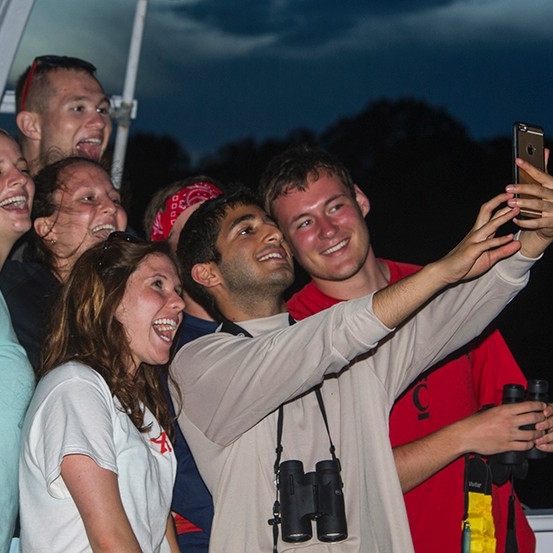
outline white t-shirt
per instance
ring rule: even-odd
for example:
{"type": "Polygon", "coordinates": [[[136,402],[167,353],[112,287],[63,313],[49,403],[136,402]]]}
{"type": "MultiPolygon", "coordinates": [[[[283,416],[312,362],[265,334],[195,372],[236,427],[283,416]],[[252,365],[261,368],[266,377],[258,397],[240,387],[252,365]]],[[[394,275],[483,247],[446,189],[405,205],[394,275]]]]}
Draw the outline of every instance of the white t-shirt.
{"type": "Polygon", "coordinates": [[[153,423],[149,433],[140,433],[112,395],[104,379],[89,367],[76,362],[69,362],[53,370],[39,382],[27,414],[23,430],[20,467],[21,552],[75,553],[92,551],[81,518],[60,474],[60,466],[64,456],[71,454],[86,454],[101,467],[117,474],[122,504],[143,552],[168,552],[169,548],[165,535],[170,506],[176,466],[172,445],[149,410],[145,409],[145,424],[153,423]]]}

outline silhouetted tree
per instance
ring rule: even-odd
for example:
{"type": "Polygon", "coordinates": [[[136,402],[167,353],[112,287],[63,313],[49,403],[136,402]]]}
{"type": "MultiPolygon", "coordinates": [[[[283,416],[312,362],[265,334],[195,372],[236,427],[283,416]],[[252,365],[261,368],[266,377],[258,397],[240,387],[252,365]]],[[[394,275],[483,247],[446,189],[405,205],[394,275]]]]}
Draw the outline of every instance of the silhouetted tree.
{"type": "Polygon", "coordinates": [[[208,155],[201,158],[196,168],[196,172],[206,174],[218,180],[223,183],[238,182],[256,190],[260,176],[271,158],[293,144],[308,142],[312,143],[316,140],[314,132],[304,129],[293,130],[285,139],[269,139],[259,142],[251,137],[232,143],[224,145],[214,154],[208,155]]]}
{"type": "Polygon", "coordinates": [[[156,191],[177,179],[184,178],[191,173],[189,156],[182,148],[177,140],[170,136],[159,136],[143,133],[136,133],[129,138],[126,157],[125,169],[123,175],[122,193],[129,216],[129,223],[136,232],[142,233],[142,218],[148,203],[156,191]]]}
{"type": "Polygon", "coordinates": [[[374,232],[374,244],[377,251],[395,258],[418,263],[425,263],[446,252],[457,242],[473,219],[480,203],[491,195],[489,183],[482,183],[483,150],[469,138],[463,126],[442,110],[412,99],[403,99],[396,101],[382,100],[370,104],[357,116],[340,120],[326,131],[321,138],[323,145],[343,160],[360,188],[367,193],[373,207],[367,220],[374,232]]]}

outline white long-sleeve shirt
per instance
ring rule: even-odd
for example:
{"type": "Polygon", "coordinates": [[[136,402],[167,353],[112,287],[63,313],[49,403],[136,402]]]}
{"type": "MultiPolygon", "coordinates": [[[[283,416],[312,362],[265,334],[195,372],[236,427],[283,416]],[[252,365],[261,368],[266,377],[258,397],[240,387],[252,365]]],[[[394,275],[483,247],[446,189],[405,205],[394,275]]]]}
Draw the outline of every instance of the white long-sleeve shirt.
{"type": "MultiPolygon", "coordinates": [[[[458,285],[438,296],[409,321],[394,331],[384,327],[372,311],[372,295],[340,304],[289,327],[287,314],[238,323],[254,338],[236,336],[221,332],[203,337],[182,347],[170,368],[183,396],[179,422],[202,475],[214,497],[215,512],[209,550],[215,553],[270,553],[272,549],[272,529],[268,524],[275,498],[274,469],[278,406],[284,403],[283,448],[282,460],[300,459],[306,472],[313,470],[316,462],[330,458],[328,437],[315,395],[304,393],[320,383],[334,445],[341,462],[349,536],[338,546],[341,553],[408,553],[413,551],[403,500],[388,435],[388,415],[395,398],[422,371],[478,335],[526,283],[532,261],[517,253],[474,281],[458,285]]],[[[307,550],[314,553],[334,551],[336,547],[317,540],[314,526],[314,538],[300,545],[279,541],[279,553],[307,550]]],[[[179,397],[173,388],[173,399],[179,397]]]]}

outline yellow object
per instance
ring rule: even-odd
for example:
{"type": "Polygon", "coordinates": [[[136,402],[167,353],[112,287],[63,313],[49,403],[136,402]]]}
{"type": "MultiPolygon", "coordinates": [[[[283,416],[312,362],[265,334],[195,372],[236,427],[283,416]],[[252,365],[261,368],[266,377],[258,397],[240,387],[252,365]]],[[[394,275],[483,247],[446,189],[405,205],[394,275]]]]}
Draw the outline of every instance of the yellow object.
{"type": "Polygon", "coordinates": [[[468,508],[468,517],[463,523],[463,553],[496,553],[496,548],[495,527],[492,512],[492,496],[487,494],[474,492],[468,492],[469,503],[468,508]]]}

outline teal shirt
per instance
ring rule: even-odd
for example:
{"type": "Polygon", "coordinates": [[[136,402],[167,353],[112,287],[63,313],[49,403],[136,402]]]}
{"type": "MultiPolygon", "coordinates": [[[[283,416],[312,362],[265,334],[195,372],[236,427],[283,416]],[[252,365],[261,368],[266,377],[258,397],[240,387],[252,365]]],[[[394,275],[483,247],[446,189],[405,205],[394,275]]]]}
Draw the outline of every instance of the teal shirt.
{"type": "Polygon", "coordinates": [[[20,445],[20,435],[24,417],[34,389],[35,381],[34,373],[23,347],[19,344],[13,329],[7,306],[3,297],[0,292],[0,427],[2,431],[2,449],[0,456],[0,553],[8,552],[13,534],[18,510],[18,469],[20,445]]]}

